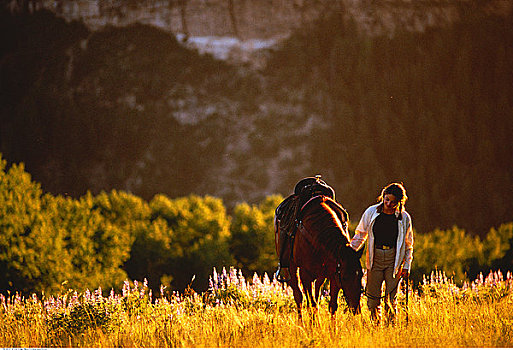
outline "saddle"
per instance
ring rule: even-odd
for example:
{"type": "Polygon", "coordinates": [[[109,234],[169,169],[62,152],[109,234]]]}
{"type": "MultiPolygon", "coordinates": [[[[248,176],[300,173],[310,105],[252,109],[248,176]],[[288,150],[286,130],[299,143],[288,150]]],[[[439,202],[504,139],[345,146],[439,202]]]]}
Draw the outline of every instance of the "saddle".
{"type": "Polygon", "coordinates": [[[315,177],[308,177],[303,179],[297,183],[294,190],[294,194],[300,197],[302,200],[307,201],[311,198],[318,195],[323,195],[334,200],[335,200],[335,192],[332,187],[322,180],[320,175],[316,175],[315,177]]]}
{"type": "Polygon", "coordinates": [[[303,179],[297,183],[294,189],[294,193],[289,196],[276,208],[275,215],[277,250],[279,257],[279,263],[275,276],[279,282],[285,282],[289,280],[291,276],[280,277],[281,268],[286,270],[285,275],[287,275],[288,268],[292,259],[293,251],[294,238],[301,220],[301,212],[304,206],[309,205],[314,198],[328,198],[328,204],[337,214],[342,222],[347,223],[348,219],[348,215],[344,208],[335,202],[335,192],[332,187],[322,180],[320,175],[313,177],[308,177],[303,179]]]}

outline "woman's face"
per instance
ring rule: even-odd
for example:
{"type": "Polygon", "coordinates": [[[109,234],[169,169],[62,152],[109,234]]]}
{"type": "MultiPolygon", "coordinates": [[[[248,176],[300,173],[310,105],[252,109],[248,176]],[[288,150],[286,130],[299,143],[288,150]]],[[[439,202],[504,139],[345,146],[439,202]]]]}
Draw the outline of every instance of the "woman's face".
{"type": "Polygon", "coordinates": [[[384,212],[390,214],[395,213],[396,209],[397,209],[398,203],[396,196],[395,196],[392,194],[385,194],[383,198],[384,208],[384,212]]]}

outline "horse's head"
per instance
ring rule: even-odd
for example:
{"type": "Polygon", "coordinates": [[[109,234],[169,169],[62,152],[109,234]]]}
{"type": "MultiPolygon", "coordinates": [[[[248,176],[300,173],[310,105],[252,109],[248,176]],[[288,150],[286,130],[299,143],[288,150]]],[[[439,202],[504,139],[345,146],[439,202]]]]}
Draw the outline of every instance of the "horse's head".
{"type": "Polygon", "coordinates": [[[342,251],[341,260],[339,264],[340,283],[343,291],[346,302],[350,309],[355,314],[360,314],[360,301],[362,290],[362,282],[363,272],[360,260],[362,250],[359,252],[354,251],[348,244],[342,251]]]}

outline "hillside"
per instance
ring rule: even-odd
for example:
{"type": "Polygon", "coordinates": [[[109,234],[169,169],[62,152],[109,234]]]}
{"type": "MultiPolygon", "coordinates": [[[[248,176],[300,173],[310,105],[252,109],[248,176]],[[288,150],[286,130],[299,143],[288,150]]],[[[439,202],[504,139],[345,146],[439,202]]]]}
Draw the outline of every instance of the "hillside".
{"type": "Polygon", "coordinates": [[[327,13],[319,20],[297,32],[270,53],[266,68],[260,71],[226,63],[181,46],[171,33],[140,24],[91,31],[82,23],[65,21],[44,10],[31,15],[2,13],[1,100],[0,151],[9,162],[21,162],[46,191],[74,196],[111,189],[126,190],[147,199],[159,192],[174,197],[195,193],[219,196],[230,206],[241,201],[254,202],[271,193],[289,194],[298,179],[320,173],[335,188],[338,200],[349,210],[352,220],[357,220],[364,208],[375,200],[381,187],[391,181],[403,181],[410,195],[409,208],[418,232],[456,224],[482,236],[492,226],[511,220],[513,187],[512,147],[513,123],[513,51],[513,19],[472,13],[453,25],[414,33],[400,30],[395,36],[366,36],[339,13],[327,13]]]}

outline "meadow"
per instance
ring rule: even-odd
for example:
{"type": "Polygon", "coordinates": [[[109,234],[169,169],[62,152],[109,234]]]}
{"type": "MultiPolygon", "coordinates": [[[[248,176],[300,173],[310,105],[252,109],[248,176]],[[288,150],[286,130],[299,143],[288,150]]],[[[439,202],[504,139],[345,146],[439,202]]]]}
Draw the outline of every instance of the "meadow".
{"type": "Polygon", "coordinates": [[[163,286],[156,297],[145,282],[125,281],[121,292],[104,293],[101,289],[80,292],[68,290],[56,296],[35,295],[24,297],[17,293],[13,295],[0,295],[0,347],[7,347],[509,347],[513,346],[513,276],[508,272],[505,277],[499,270],[458,287],[440,271],[434,272],[409,294],[407,307],[404,289],[398,292],[398,311],[394,325],[382,322],[377,325],[371,322],[365,305],[366,299],[362,297],[362,313],[356,316],[344,311],[345,304],[340,293],[340,307],[334,319],[328,312],[326,295],[322,295],[319,306],[316,310],[303,309],[303,319],[298,318],[291,289],[265,275],[261,277],[256,274],[248,281],[241,272],[232,268],[218,273],[215,269],[210,277],[210,287],[207,292],[197,293],[191,289],[181,293],[167,291],[163,286]]]}

